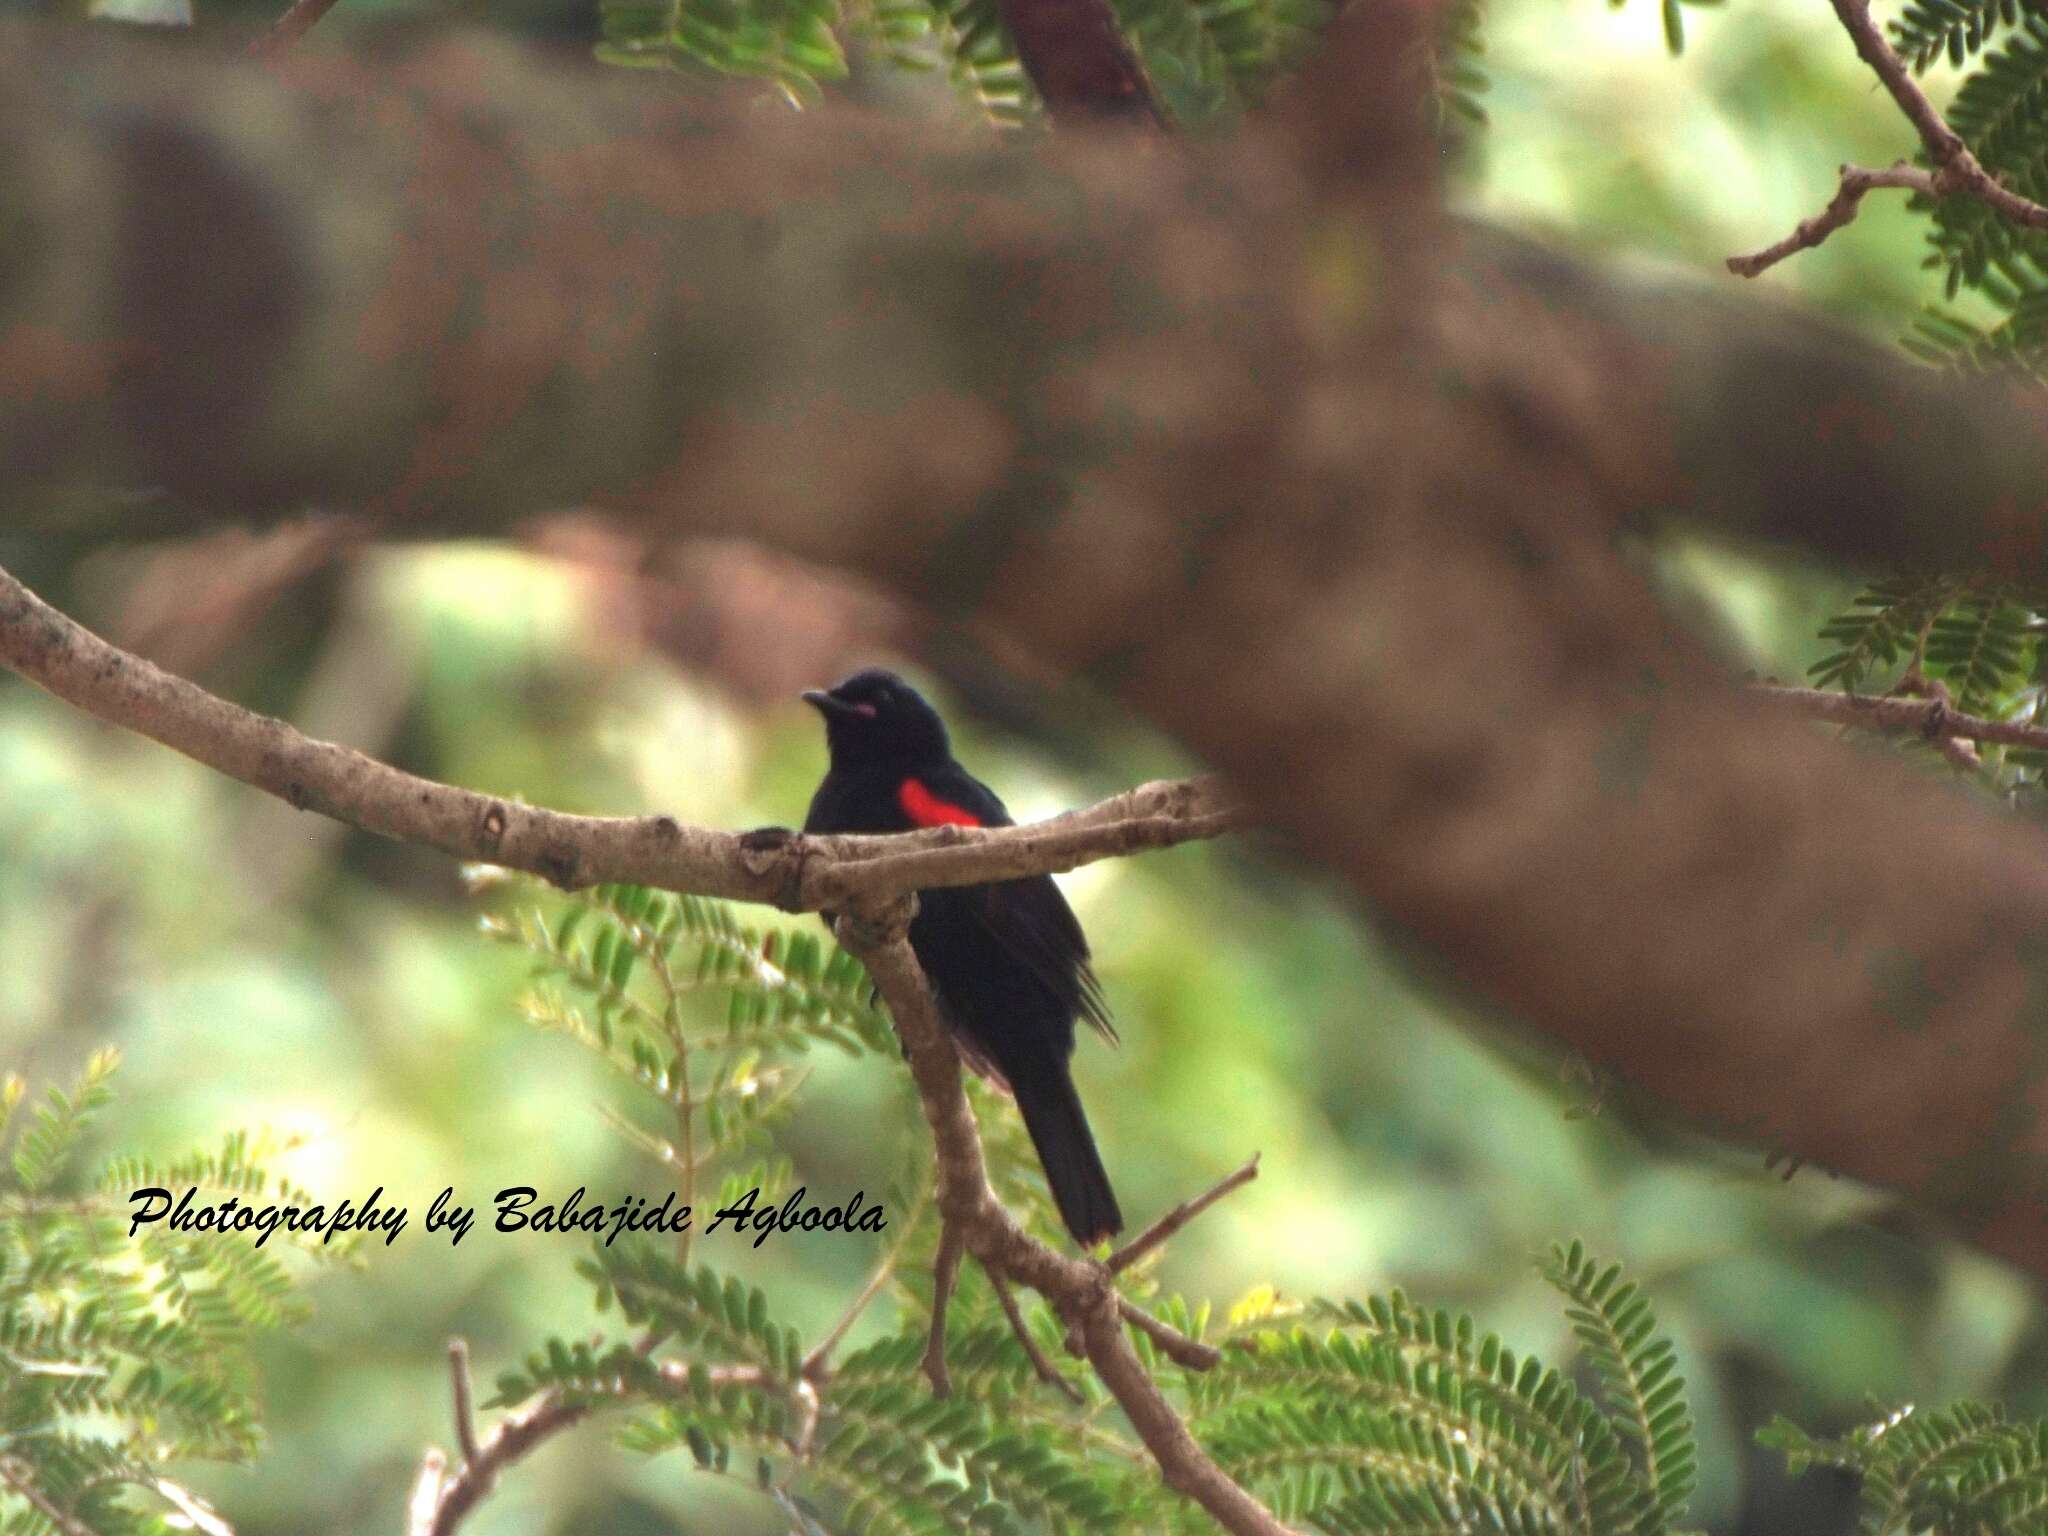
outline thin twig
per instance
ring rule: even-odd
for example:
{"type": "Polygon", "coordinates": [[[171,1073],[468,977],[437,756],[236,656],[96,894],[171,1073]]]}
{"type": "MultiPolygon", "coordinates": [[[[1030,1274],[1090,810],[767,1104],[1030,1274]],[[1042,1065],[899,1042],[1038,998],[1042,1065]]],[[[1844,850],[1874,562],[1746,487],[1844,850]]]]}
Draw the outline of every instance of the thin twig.
{"type": "Polygon", "coordinates": [[[1728,257],[1725,266],[1738,276],[1753,277],[1799,251],[1816,247],[1855,219],[1865,194],[1877,188],[1900,188],[1936,195],[1933,174],[1899,162],[1887,169],[1879,170],[1845,164],[1839,168],[1839,188],[1823,212],[1800,222],[1790,235],[1753,253],[1728,257]]]}
{"type": "Polygon", "coordinates": [[[1086,1400],[1079,1390],[1060,1373],[1032,1335],[1008,1282],[997,1272],[989,1271],[988,1276],[1008,1321],[1041,1380],[1055,1387],[1078,1406],[1086,1400]]]}
{"type": "Polygon", "coordinates": [[[467,1466],[475,1461],[479,1454],[474,1416],[472,1386],[466,1341],[458,1337],[450,1340],[448,1349],[455,1434],[463,1465],[467,1466]]]}
{"type": "Polygon", "coordinates": [[[1919,733],[1938,745],[1942,740],[1955,739],[2048,752],[2048,727],[1978,717],[1957,711],[1941,698],[1930,700],[1897,696],[1867,696],[1817,689],[1761,684],[1749,690],[1758,697],[1794,708],[1816,719],[1886,731],[1919,733]]]}
{"type": "Polygon", "coordinates": [[[802,1360],[799,1376],[808,1380],[821,1378],[828,1373],[831,1354],[873,1299],[887,1282],[894,1268],[895,1256],[893,1251],[875,1269],[860,1292],[821,1341],[802,1360]]]}
{"type": "Polygon", "coordinates": [[[445,1460],[436,1448],[427,1452],[414,1493],[414,1536],[450,1536],[477,1504],[493,1489],[499,1474],[545,1440],[583,1420],[591,1412],[588,1404],[572,1404],[551,1391],[524,1409],[507,1415],[480,1441],[475,1456],[444,1478],[445,1460]],[[418,1521],[420,1494],[431,1482],[434,1492],[425,1524],[418,1521]]]}
{"type": "Polygon", "coordinates": [[[916,1192],[899,1226],[899,1235],[892,1241],[864,1287],[825,1336],[803,1359],[798,1373],[803,1380],[821,1382],[829,1375],[830,1358],[844,1337],[894,1273],[906,1242],[915,1231],[932,1198],[934,1186],[934,1172],[928,1167],[920,1178],[916,1192]]]}
{"type": "Polygon", "coordinates": [[[0,1457],[0,1482],[26,1502],[62,1536],[95,1536],[90,1527],[57,1504],[36,1483],[28,1467],[11,1457],[0,1457]]]}
{"type": "Polygon", "coordinates": [[[1931,171],[1916,170],[1900,162],[1885,172],[1842,166],[1837,194],[1822,213],[1801,223],[1790,237],[1751,255],[1728,258],[1727,266],[1738,275],[1753,277],[1786,256],[1817,245],[1854,218],[1863,194],[1876,187],[1901,187],[1934,197],[1965,196],[1984,203],[2010,222],[2027,228],[2048,229],[2048,207],[2007,190],[1981,163],[1916,82],[1907,63],[1889,43],[1870,13],[1869,0],[1830,0],[1859,55],[1875,73],[1917,131],[1933,167],[1931,171]]]}
{"type": "Polygon", "coordinates": [[[454,1527],[443,1525],[439,1518],[447,1468],[446,1455],[436,1446],[429,1446],[423,1454],[408,1503],[407,1536],[435,1536],[454,1527]]]}
{"type": "Polygon", "coordinates": [[[965,1250],[963,1234],[955,1222],[942,1220],[940,1243],[935,1264],[930,1325],[922,1366],[936,1397],[950,1396],[951,1386],[946,1361],[946,1320],[951,1296],[965,1250]]]}
{"type": "Polygon", "coordinates": [[[253,42],[247,50],[249,57],[273,61],[288,51],[337,4],[339,0],[296,0],[264,34],[253,42]]]}
{"type": "MultiPolygon", "coordinates": [[[[1914,662],[1894,690],[1896,694],[1928,699],[1932,705],[1921,732],[1955,767],[1966,772],[1976,772],[1983,768],[1982,760],[1971,741],[1946,730],[1946,723],[1954,711],[1952,694],[1941,680],[1926,677],[1919,669],[1921,651],[1916,650],[1914,662]]],[[[1931,615],[1922,632],[1922,651],[1933,621],[1931,615]]]]}
{"type": "Polygon", "coordinates": [[[1150,1314],[1127,1297],[1117,1295],[1117,1309],[1124,1320],[1149,1336],[1160,1350],[1177,1363],[1190,1369],[1201,1371],[1212,1369],[1221,1360],[1221,1352],[1213,1346],[1202,1343],[1150,1314]]]}
{"type": "Polygon", "coordinates": [[[1256,1153],[1245,1164],[1207,1191],[1172,1208],[1136,1237],[1111,1254],[1104,1263],[1113,1274],[1122,1272],[1151,1250],[1162,1244],[1213,1204],[1257,1177],[1260,1156],[1256,1153]]]}
{"type": "Polygon", "coordinates": [[[157,1477],[152,1484],[156,1492],[177,1509],[185,1524],[203,1536],[235,1536],[233,1529],[211,1506],[183,1486],[165,1478],[157,1477]]]}

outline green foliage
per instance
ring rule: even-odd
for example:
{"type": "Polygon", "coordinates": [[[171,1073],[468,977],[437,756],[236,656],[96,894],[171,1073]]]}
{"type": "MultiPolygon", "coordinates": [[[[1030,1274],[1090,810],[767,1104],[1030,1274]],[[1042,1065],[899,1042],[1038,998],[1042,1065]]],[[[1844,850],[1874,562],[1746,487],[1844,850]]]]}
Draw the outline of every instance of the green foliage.
{"type": "Polygon", "coordinates": [[[893,1032],[858,961],[809,930],[759,929],[740,922],[725,903],[607,884],[566,901],[552,922],[531,909],[510,920],[487,916],[484,931],[532,954],[536,984],[520,1004],[529,1021],[582,1043],[650,1096],[662,1112],[657,1127],[611,1112],[613,1127],[663,1168],[681,1171],[685,1204],[698,1197],[697,1172],[716,1163],[732,1164],[720,1204],[758,1186],[764,1198],[779,1197],[787,1185],[788,1165],[775,1151],[771,1130],[789,1112],[803,1080],[798,1060],[821,1045],[854,1054],[895,1049],[893,1032]]]}
{"type": "Polygon", "coordinates": [[[1783,1452],[1794,1475],[1815,1464],[1840,1468],[1860,1477],[1861,1529],[1870,1536],[1929,1533],[1945,1536],[2044,1536],[2048,1531],[2048,1420],[2008,1422],[1999,1407],[1964,1400],[1944,1409],[1921,1413],[1908,1407],[1836,1439],[1818,1439],[1781,1416],[1756,1435],[1760,1443],[1783,1452]]]}
{"type": "Polygon", "coordinates": [[[1928,628],[1924,662],[1928,673],[1945,681],[1956,703],[1967,712],[1995,711],[2006,697],[2023,687],[2029,678],[2033,647],[2028,628],[2034,616],[1995,592],[1966,592],[1937,614],[1928,628]]]}
{"type": "MultiPolygon", "coordinates": [[[[2037,202],[2048,196],[2048,14],[2037,11],[2025,15],[1999,48],[1982,55],[1947,110],[1948,122],[2007,189],[2037,202]]],[[[1973,198],[1916,199],[1933,214],[1930,235],[1935,261],[1949,268],[1951,293],[1959,283],[1981,286],[1995,265],[2038,250],[2038,233],[2013,224],[1991,207],[1973,198]]]]}
{"type": "Polygon", "coordinates": [[[1362,1302],[1318,1303],[1314,1315],[1336,1326],[1325,1331],[1256,1329],[1230,1339],[1227,1370],[1193,1388],[1207,1440],[1225,1468],[1261,1487],[1284,1516],[1334,1532],[1572,1532],[1592,1536],[1669,1531],[1693,1485],[1694,1443],[1671,1348],[1632,1285],[1620,1283],[1618,1266],[1598,1267],[1576,1245],[1554,1251],[1544,1271],[1570,1302],[1568,1314],[1603,1390],[1604,1405],[1587,1397],[1564,1375],[1482,1333],[1471,1318],[1417,1307],[1398,1292],[1362,1302]]]}
{"type": "Polygon", "coordinates": [[[684,68],[693,62],[727,73],[771,79],[798,99],[816,96],[818,81],[845,77],[846,59],[835,29],[839,10],[833,0],[635,0],[601,0],[599,57],[607,62],[632,67],[684,68]]]}
{"type": "MultiPolygon", "coordinates": [[[[822,84],[848,74],[846,39],[853,39],[894,68],[943,71],[965,99],[992,122],[1012,126],[1033,122],[1040,108],[995,0],[788,0],[601,0],[601,59],[633,67],[701,68],[774,80],[796,101],[814,100],[822,84]]],[[[1334,14],[1329,0],[1116,0],[1116,12],[1172,113],[1191,124],[1228,116],[1263,97],[1274,81],[1302,55],[1334,14]]],[[[1484,84],[1470,58],[1478,52],[1481,0],[1460,0],[1447,22],[1441,99],[1463,116],[1478,114],[1474,95],[1484,84]]]]}
{"type": "MultiPolygon", "coordinates": [[[[699,1469],[749,1482],[802,1529],[893,1533],[1178,1530],[1189,1521],[1092,1374],[1063,1355],[1061,1325],[1042,1304],[1027,1307],[1026,1325],[1080,1402],[1048,1388],[976,1266],[965,1265],[946,1318],[952,1397],[934,1399],[922,1372],[938,1231],[927,1174],[897,1202],[897,1228],[854,1312],[894,1279],[897,1328],[826,1369],[762,1291],[638,1239],[601,1244],[581,1267],[601,1311],[617,1307],[637,1342],[551,1338],[499,1382],[498,1405],[513,1407],[545,1391],[628,1411],[621,1442],[643,1453],[685,1452],[699,1469]]],[[[1168,1364],[1141,1333],[1132,1343],[1221,1465],[1270,1500],[1284,1518],[1333,1532],[1555,1532],[1583,1536],[1663,1536],[1680,1517],[1695,1480],[1692,1429],[1672,1351],[1635,1287],[1573,1246],[1553,1251],[1543,1271],[1564,1296],[1598,1394],[1481,1332],[1472,1320],[1391,1297],[1311,1305],[1320,1330],[1280,1324],[1302,1314],[1262,1288],[1213,1326],[1209,1309],[1157,1294],[1144,1264],[1119,1277],[1125,1291],[1175,1328],[1224,1350],[1220,1368],[1200,1373],[1168,1364]]],[[[733,1071],[690,1069],[705,1052],[743,1053],[753,1079],[778,1071],[780,1056],[823,1042],[897,1062],[892,1033],[856,963],[808,938],[746,928],[717,904],[607,886],[566,902],[560,916],[489,925],[533,954],[544,987],[526,1004],[529,1017],[580,1040],[684,1120],[735,1094],[733,1071]]],[[[971,1082],[993,1187],[1036,1230],[1059,1241],[1035,1156],[1012,1108],[971,1082]]],[[[686,1186],[724,1141],[647,1136],[686,1186]]],[[[1993,648],[1957,635],[1957,667],[1993,648]]]]}
{"type": "MultiPolygon", "coordinates": [[[[175,1232],[159,1221],[129,1234],[128,1192],[153,1185],[177,1193],[196,1185],[209,1203],[230,1196],[314,1205],[307,1192],[269,1177],[261,1149],[239,1132],[225,1138],[221,1148],[165,1165],[130,1156],[108,1162],[88,1192],[74,1181],[81,1140],[110,1097],[118,1056],[110,1050],[94,1054],[71,1092],[51,1087],[29,1117],[17,1117],[26,1089],[18,1076],[0,1081],[0,1142],[18,1118],[11,1157],[0,1171],[0,1533],[55,1531],[51,1510],[102,1536],[172,1530],[189,1495],[165,1480],[171,1466],[190,1459],[247,1461],[261,1444],[257,1397],[248,1346],[257,1333],[300,1321],[306,1310],[275,1250],[258,1249],[248,1236],[175,1232]]],[[[322,1249],[310,1235],[300,1246],[338,1258],[349,1244],[322,1249]]]]}
{"type": "Polygon", "coordinates": [[[1484,126],[1488,117],[1479,99],[1490,85],[1482,62],[1485,52],[1485,0],[1449,0],[1441,9],[1439,20],[1439,45],[1433,59],[1433,96],[1439,133],[1452,133],[1461,125],[1484,126]]]}
{"type": "Polygon", "coordinates": [[[1680,1515],[1697,1479],[1693,1426],[1671,1342],[1657,1334],[1654,1313],[1635,1283],[1621,1281],[1617,1263],[1601,1268],[1576,1241],[1567,1248],[1556,1248],[1543,1268],[1546,1279],[1570,1301],[1566,1315],[1597,1376],[1606,1410],[1635,1448],[1641,1466],[1644,1503],[1633,1529],[1648,1532],[1665,1530],[1680,1515]]]}
{"type": "MultiPolygon", "coordinates": [[[[1967,714],[2026,725],[2037,724],[2048,698],[2047,658],[2038,640],[2044,628],[2039,598],[1993,583],[1941,578],[1913,578],[1874,583],[1820,629],[1821,636],[1838,646],[1809,669],[1816,684],[1858,693],[1882,689],[1919,694],[1930,681],[1946,687],[1952,705],[1967,714]]],[[[2028,749],[1980,742],[1978,749],[1994,785],[2005,790],[2040,787],[2048,760],[2028,749]]]]}
{"type": "Polygon", "coordinates": [[[1894,667],[1903,660],[1919,661],[1927,628],[1941,612],[1952,593],[1952,585],[1944,581],[1905,578],[1873,584],[1819,630],[1821,638],[1835,642],[1840,648],[1813,664],[1808,671],[1816,687],[1839,685],[1846,691],[1861,691],[1877,671],[1894,667]]]}
{"type": "Polygon", "coordinates": [[[1918,72],[1924,72],[1945,54],[1953,65],[1962,66],[1996,36],[2000,26],[2011,28],[2041,8],[2034,0],[1911,0],[1900,16],[1889,24],[1893,44],[1918,72]]]}

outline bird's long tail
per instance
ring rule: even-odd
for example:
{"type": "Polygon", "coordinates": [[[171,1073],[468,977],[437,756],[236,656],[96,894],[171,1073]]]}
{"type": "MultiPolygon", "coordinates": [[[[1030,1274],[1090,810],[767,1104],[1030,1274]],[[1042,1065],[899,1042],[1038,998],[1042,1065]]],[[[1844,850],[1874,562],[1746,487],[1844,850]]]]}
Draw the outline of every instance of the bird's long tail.
{"type": "Polygon", "coordinates": [[[1045,1173],[1058,1210],[1073,1237],[1086,1248],[1122,1229],[1123,1219],[1065,1061],[1054,1058],[1020,1070],[1006,1064],[1006,1076],[1045,1173]]]}

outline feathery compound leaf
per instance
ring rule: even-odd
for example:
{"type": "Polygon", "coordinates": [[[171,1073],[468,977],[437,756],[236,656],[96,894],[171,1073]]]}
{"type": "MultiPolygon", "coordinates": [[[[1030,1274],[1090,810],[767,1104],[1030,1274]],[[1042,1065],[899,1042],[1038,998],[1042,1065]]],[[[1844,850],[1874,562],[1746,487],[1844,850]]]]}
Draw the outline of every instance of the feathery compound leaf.
{"type": "Polygon", "coordinates": [[[1645,1501],[1641,1482],[1625,1448],[1604,1415],[1561,1374],[1530,1356],[1519,1359],[1493,1335],[1480,1335],[1470,1319],[1414,1307],[1399,1290],[1361,1302],[1317,1303],[1316,1312],[1373,1337],[1398,1343],[1404,1356],[1460,1378],[1467,1393],[1493,1399],[1503,1420],[1518,1427],[1536,1444],[1546,1435],[1560,1437],[1571,1449],[1566,1480],[1568,1515],[1561,1528],[1594,1536],[1632,1529],[1645,1501]]]}
{"type": "Polygon", "coordinates": [[[1989,713],[2001,706],[2005,696],[2027,683],[2034,645],[2026,627],[2032,618],[2027,610],[1994,594],[1968,594],[1933,619],[1924,654],[1928,671],[1948,683],[1957,704],[1968,713],[1989,713]]]}
{"type": "MultiPolygon", "coordinates": [[[[2019,12],[2003,46],[1981,57],[1948,109],[1947,120],[1993,175],[2012,192],[2039,202],[2048,194],[2048,14],[2030,8],[2019,12]]],[[[2028,253],[2038,256],[2044,246],[2037,233],[2014,223],[1977,199],[1956,197],[1932,199],[1916,193],[1912,206],[1933,212],[1929,238],[1937,261],[1949,269],[1952,293],[1958,282],[1978,287],[1998,264],[2028,253]]]]}
{"type": "Polygon", "coordinates": [[[1318,1339],[1303,1327],[1284,1333],[1268,1330],[1231,1342],[1216,1382],[1216,1396],[1225,1402],[1251,1391],[1263,1401],[1364,1404],[1392,1419],[1469,1444],[1477,1461],[1490,1467],[1494,1486],[1515,1505],[1545,1508],[1560,1523],[1567,1521],[1580,1452],[1576,1423],[1569,1414],[1556,1421],[1522,1411],[1511,1395],[1517,1374],[1512,1355],[1489,1338],[1485,1365],[1475,1356],[1461,1369],[1429,1354],[1412,1360],[1397,1341],[1382,1337],[1362,1341],[1338,1330],[1318,1339]]]}
{"type": "Polygon", "coordinates": [[[52,1085],[46,1092],[45,1101],[36,1107],[32,1121],[23,1129],[13,1154],[12,1164],[19,1185],[30,1194],[46,1188],[58,1177],[93,1115],[111,1099],[109,1083],[119,1066],[119,1053],[109,1048],[94,1052],[70,1095],[52,1085]]]}
{"type": "Polygon", "coordinates": [[[1841,647],[1808,669],[1817,688],[1839,684],[1846,692],[1859,689],[1875,669],[1890,667],[1918,655],[1922,633],[1953,595],[1956,587],[1947,580],[1903,579],[1875,584],[1857,597],[1851,607],[1834,617],[1819,631],[1821,638],[1834,641],[1841,647]]]}
{"type": "Polygon", "coordinates": [[[1756,1435],[1759,1443],[1781,1451],[1795,1474],[1814,1464],[1835,1466],[1861,1475],[1862,1527],[1871,1536],[1896,1532],[1995,1533],[1999,1536],[2048,1536],[2048,1419],[2011,1424],[1997,1407],[1965,1400],[1940,1410],[1917,1412],[1909,1407],[1834,1440],[1818,1440],[1781,1417],[1756,1435]]]}
{"type": "Polygon", "coordinates": [[[708,1266],[687,1269],[645,1241],[621,1239],[610,1247],[598,1246],[577,1268],[616,1299],[630,1323],[658,1325],[684,1343],[707,1348],[722,1357],[753,1362],[770,1376],[787,1379],[803,1352],[797,1331],[771,1321],[766,1295],[732,1276],[722,1278],[708,1266]]]}
{"type": "Polygon", "coordinates": [[[1958,67],[1995,37],[2000,26],[2011,27],[2023,16],[2041,9],[2038,0],[1911,0],[1901,15],[1889,25],[1894,46],[1921,73],[1945,54],[1958,67]]]}
{"type": "MultiPolygon", "coordinates": [[[[99,1194],[62,1194],[81,1127],[107,1100],[116,1057],[101,1051],[72,1092],[51,1094],[24,1130],[13,1162],[22,1191],[0,1187],[0,1449],[11,1488],[28,1488],[80,1528],[111,1536],[165,1530],[156,1479],[168,1464],[187,1459],[247,1460],[258,1443],[257,1402],[248,1345],[256,1332],[302,1316],[304,1307],[272,1252],[258,1252],[248,1236],[174,1232],[154,1225],[131,1237],[121,1191],[134,1188],[124,1173],[155,1167],[135,1158],[118,1159],[98,1176],[99,1194]]],[[[200,1182],[257,1201],[274,1184],[246,1137],[234,1133],[214,1152],[171,1163],[165,1187],[200,1182]]],[[[39,1513],[20,1511],[0,1485],[0,1531],[42,1533],[54,1529],[39,1513]]],[[[0,1104],[21,1100],[18,1080],[11,1080],[0,1104]]]]}
{"type": "Polygon", "coordinates": [[[1622,1280],[1619,1264],[1599,1265],[1576,1240],[1569,1247],[1557,1246],[1541,1267],[1546,1280],[1570,1301],[1566,1316],[1593,1367],[1611,1414],[1641,1456],[1644,1501],[1634,1529],[1648,1536],[1665,1531],[1681,1514],[1697,1479],[1693,1424],[1671,1342],[1657,1333],[1651,1306],[1633,1282],[1622,1280]]]}
{"type": "Polygon", "coordinates": [[[819,82],[843,77],[848,69],[835,29],[840,17],[836,0],[673,0],[673,4],[642,0],[600,0],[602,39],[597,54],[603,61],[634,67],[687,68],[696,64],[719,72],[774,80],[795,98],[815,98],[819,82]]]}

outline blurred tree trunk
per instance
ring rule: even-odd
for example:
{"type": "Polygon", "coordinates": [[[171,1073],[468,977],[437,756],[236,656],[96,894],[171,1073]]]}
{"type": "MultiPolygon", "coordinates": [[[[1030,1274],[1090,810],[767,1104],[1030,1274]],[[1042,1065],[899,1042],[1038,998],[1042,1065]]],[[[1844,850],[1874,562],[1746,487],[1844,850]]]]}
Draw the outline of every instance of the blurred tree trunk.
{"type": "Polygon", "coordinates": [[[1229,143],[1171,150],[1108,131],[1024,147],[834,111],[774,118],[470,38],[296,61],[280,80],[188,53],[29,24],[0,30],[0,488],[22,525],[61,530],[205,525],[306,504],[364,509],[390,534],[501,534],[541,509],[593,505],[651,537],[735,533],[862,573],[927,609],[989,628],[1113,694],[1228,773],[1273,826],[1470,989],[1697,1119],[1916,1195],[1985,1245],[2048,1276],[2048,840],[1938,784],[1757,707],[1661,612],[1627,535],[1666,514],[1839,557],[2043,575],[2041,401],[1928,374],[1795,315],[1697,290],[1647,292],[1438,211],[1418,149],[1349,38],[1284,109],[1229,143]]]}

